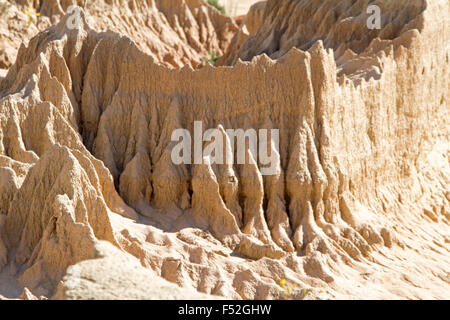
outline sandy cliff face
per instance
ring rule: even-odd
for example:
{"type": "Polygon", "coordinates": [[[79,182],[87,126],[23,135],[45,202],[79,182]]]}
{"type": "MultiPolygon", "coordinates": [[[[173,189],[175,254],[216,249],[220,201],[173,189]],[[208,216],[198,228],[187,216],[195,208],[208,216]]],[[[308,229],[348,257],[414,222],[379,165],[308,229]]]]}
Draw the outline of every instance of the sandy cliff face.
{"type": "MultiPolygon", "coordinates": [[[[83,18],[79,29],[67,29],[70,14],[20,48],[16,61],[0,84],[0,263],[4,275],[14,279],[9,288],[28,287],[36,296],[75,297],[80,293],[91,294],[86,281],[80,281],[80,291],[73,293],[66,269],[73,264],[89,274],[103,240],[138,259],[144,268],[182,287],[231,298],[261,299],[285,297],[278,284],[282,278],[302,289],[294,292],[292,298],[446,298],[449,292],[450,243],[449,82],[449,22],[442,14],[450,10],[448,1],[405,1],[400,3],[381,1],[383,29],[367,33],[365,9],[368,1],[269,1],[265,5],[262,20],[245,42],[228,50],[226,67],[167,69],[168,65],[192,64],[207,44],[225,51],[213,22],[204,34],[215,33],[217,38],[190,52],[192,38],[166,43],[161,35],[158,40],[136,41],[117,33],[94,31],[112,25],[122,32],[136,24],[113,12],[120,2],[111,2],[112,12],[94,19],[91,10],[83,18]],[[225,136],[225,129],[280,129],[280,150],[272,149],[276,162],[275,175],[261,175],[265,165],[256,161],[241,165],[192,164],[176,166],[171,159],[173,130],[184,127],[193,133],[194,121],[202,121],[203,129],[216,128],[225,136]],[[150,48],[160,41],[167,44],[170,52],[182,47],[185,51],[175,63],[168,63],[150,48]]],[[[168,2],[144,2],[146,12],[158,12],[153,16],[165,16],[172,28],[183,14],[174,14],[168,2]]],[[[47,15],[62,14],[65,4],[40,8],[47,15]]],[[[217,14],[216,23],[234,28],[232,23],[217,14]]],[[[199,20],[206,7],[199,7],[195,20],[184,20],[187,25],[199,20]]],[[[197,2],[187,1],[182,12],[192,12],[197,2]]],[[[137,10],[135,1],[130,1],[126,12],[137,10]]]]}
{"type": "MultiPolygon", "coordinates": [[[[113,1],[88,1],[85,8],[87,22],[98,31],[104,31],[111,30],[126,35],[133,40],[140,49],[149,55],[158,63],[168,67],[181,67],[189,64],[195,68],[204,65],[211,57],[211,53],[221,57],[238,28],[233,19],[222,15],[215,9],[201,0],[163,0],[141,1],[115,0],[113,1]]],[[[22,0],[10,3],[3,0],[6,4],[0,6],[0,10],[4,9],[4,18],[0,22],[0,68],[8,68],[14,61],[16,52],[22,41],[27,41],[40,30],[44,30],[52,24],[58,22],[70,6],[77,4],[83,8],[86,1],[78,0],[46,0],[42,1],[22,0]]]]}

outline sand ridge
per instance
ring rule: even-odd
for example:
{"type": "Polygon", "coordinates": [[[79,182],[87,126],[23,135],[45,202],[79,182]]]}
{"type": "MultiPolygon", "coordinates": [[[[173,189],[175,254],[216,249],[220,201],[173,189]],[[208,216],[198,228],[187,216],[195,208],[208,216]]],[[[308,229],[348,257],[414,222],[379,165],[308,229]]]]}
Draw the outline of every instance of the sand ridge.
{"type": "MultiPolygon", "coordinates": [[[[226,17],[219,17],[201,4],[199,12],[209,13],[197,21],[200,30],[212,31],[209,18],[231,27],[224,67],[176,68],[148,53],[139,41],[130,39],[134,33],[119,30],[128,24],[120,20],[116,25],[120,32],[102,32],[106,19],[83,13],[80,29],[69,29],[61,6],[43,5],[41,11],[62,19],[21,47],[16,60],[0,83],[0,269],[10,285],[0,287],[0,294],[14,299],[21,291],[23,298],[146,298],[142,279],[163,278],[188,291],[176,293],[181,297],[198,292],[234,299],[285,299],[280,292],[280,279],[297,286],[293,299],[372,298],[442,299],[449,296],[450,169],[449,115],[448,20],[438,18],[450,9],[447,1],[410,1],[385,7],[387,27],[366,35],[359,28],[365,1],[327,2],[328,7],[316,1],[272,0],[252,8],[245,25],[239,29],[226,17]],[[228,128],[280,129],[280,144],[275,175],[263,176],[260,162],[239,165],[193,164],[175,165],[171,160],[171,132],[180,127],[193,132],[194,122],[201,120],[206,128],[216,128],[223,133],[228,128]],[[133,278],[121,277],[110,289],[101,286],[112,274],[122,275],[132,270],[133,278]],[[105,266],[92,288],[87,280],[103,258],[105,266]],[[308,28],[304,6],[317,13],[314,21],[321,28],[308,28]],[[129,261],[130,269],[113,267],[115,261],[129,261]],[[121,285],[127,288],[121,296],[116,292],[121,285]],[[341,44],[344,35],[354,40],[341,44]]],[[[151,9],[155,16],[168,15],[171,7],[156,1],[151,9]]],[[[173,0],[187,17],[197,1],[173,0]]],[[[180,64],[187,63],[188,54],[180,56],[180,64]]]]}

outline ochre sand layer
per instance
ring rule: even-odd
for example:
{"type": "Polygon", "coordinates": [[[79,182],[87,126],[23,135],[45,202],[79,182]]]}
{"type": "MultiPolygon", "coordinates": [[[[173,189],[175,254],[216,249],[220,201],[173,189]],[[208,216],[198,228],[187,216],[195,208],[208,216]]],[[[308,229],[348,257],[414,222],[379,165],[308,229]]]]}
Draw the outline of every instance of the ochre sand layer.
{"type": "MultiPolygon", "coordinates": [[[[73,299],[85,296],[117,297],[118,287],[90,286],[108,281],[108,268],[93,281],[88,281],[96,264],[111,265],[111,274],[123,274],[127,271],[101,261],[128,259],[136,274],[124,287],[143,292],[133,279],[161,277],[188,290],[231,298],[257,299],[286,298],[279,285],[281,278],[297,288],[289,298],[448,298],[450,287],[450,258],[449,69],[449,1],[428,1],[378,2],[384,13],[385,28],[363,33],[366,1],[270,1],[266,2],[260,25],[246,41],[230,47],[224,67],[170,69],[127,37],[111,32],[94,32],[84,15],[80,30],[67,30],[67,16],[22,47],[6,77],[0,83],[0,264],[3,268],[0,294],[12,297],[27,287],[26,295],[73,299]],[[178,128],[192,129],[194,120],[202,120],[204,128],[281,129],[276,175],[262,177],[260,164],[232,165],[174,165],[171,159],[171,133],[178,128]]],[[[124,289],[122,297],[139,298],[145,296],[124,289]]]]}

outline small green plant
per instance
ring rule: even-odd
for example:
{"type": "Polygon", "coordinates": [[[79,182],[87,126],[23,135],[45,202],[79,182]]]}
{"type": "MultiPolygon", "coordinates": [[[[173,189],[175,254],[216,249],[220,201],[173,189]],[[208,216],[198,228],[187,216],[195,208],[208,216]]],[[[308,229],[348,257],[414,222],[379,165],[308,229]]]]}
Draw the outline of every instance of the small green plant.
{"type": "Polygon", "coordinates": [[[40,13],[39,12],[35,12],[34,9],[30,8],[24,12],[28,15],[29,19],[29,24],[33,23],[34,24],[36,23],[38,18],[40,15],[40,13]],[[36,22],[35,20],[36,18],[36,22]]]}
{"type": "Polygon", "coordinates": [[[216,63],[221,57],[216,54],[213,52],[209,52],[210,58],[211,59],[207,60],[208,63],[214,66],[216,63]]]}
{"type": "Polygon", "coordinates": [[[293,298],[293,292],[296,288],[296,284],[292,284],[292,285],[287,282],[286,279],[282,279],[279,284],[282,288],[282,289],[281,293],[285,300],[292,300],[293,298]]]}
{"type": "Polygon", "coordinates": [[[289,300],[299,299],[316,298],[317,300],[317,295],[323,293],[323,289],[305,288],[298,288],[295,283],[290,283],[285,279],[281,279],[279,283],[282,289],[277,288],[279,295],[282,299],[289,300]]]}
{"type": "Polygon", "coordinates": [[[208,4],[214,7],[220,12],[224,15],[226,14],[225,8],[217,2],[219,1],[217,0],[208,0],[208,4]]]}

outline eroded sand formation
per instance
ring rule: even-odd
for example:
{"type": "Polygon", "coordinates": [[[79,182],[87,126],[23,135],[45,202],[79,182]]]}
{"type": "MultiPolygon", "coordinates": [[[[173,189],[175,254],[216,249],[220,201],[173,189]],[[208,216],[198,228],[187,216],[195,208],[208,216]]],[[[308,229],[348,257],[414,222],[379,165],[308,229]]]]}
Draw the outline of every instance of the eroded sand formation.
{"type": "MultiPolygon", "coordinates": [[[[109,278],[107,264],[113,275],[127,273],[110,261],[129,261],[133,272],[128,298],[143,298],[142,279],[160,276],[188,290],[232,298],[257,299],[286,298],[278,283],[282,279],[299,288],[288,298],[448,298],[450,291],[450,236],[449,49],[450,5],[446,0],[375,1],[383,10],[383,29],[370,31],[366,27],[368,1],[272,0],[253,6],[244,30],[238,30],[222,62],[227,67],[214,67],[173,69],[151,51],[152,39],[142,42],[117,33],[98,31],[113,25],[124,34],[133,13],[122,18],[113,14],[94,19],[91,11],[83,17],[80,29],[67,29],[68,15],[21,47],[6,77],[0,81],[0,263],[0,294],[8,296],[63,298],[97,297],[117,297],[117,287],[104,288],[109,278]],[[193,131],[194,121],[202,121],[203,128],[280,129],[280,144],[275,175],[262,176],[262,164],[228,165],[175,165],[171,159],[171,133],[179,127],[193,131]],[[104,270],[95,281],[82,281],[93,277],[95,267],[104,270]]],[[[187,50],[174,65],[190,63],[203,51],[186,49],[186,43],[167,43],[168,51],[187,50]]],[[[170,12],[181,0],[165,8],[159,1],[148,1],[145,8],[172,17],[170,12]]],[[[128,1],[130,10],[135,10],[136,1],[128,1]]],[[[213,41],[224,53],[228,48],[213,41]]],[[[223,16],[214,21],[231,21],[223,16]]],[[[113,9],[120,1],[111,1],[113,9]]]]}
{"type": "MultiPolygon", "coordinates": [[[[104,31],[111,30],[130,37],[141,50],[154,58],[157,63],[169,67],[181,67],[185,65],[190,65],[195,68],[204,65],[212,53],[221,57],[238,28],[233,19],[222,15],[214,8],[205,4],[202,0],[166,0],[132,1],[124,0],[102,1],[91,1],[86,3],[86,20],[92,28],[98,31],[104,31]]],[[[26,0],[15,1],[15,4],[1,0],[5,2],[4,11],[0,26],[0,58],[0,68],[8,68],[15,59],[15,55],[22,41],[28,40],[40,30],[44,30],[53,23],[57,23],[69,7],[76,4],[84,8],[85,0],[46,0],[42,1],[26,0]],[[41,14],[37,18],[36,13],[41,14]],[[30,23],[30,15],[33,21],[30,23]]]]}

